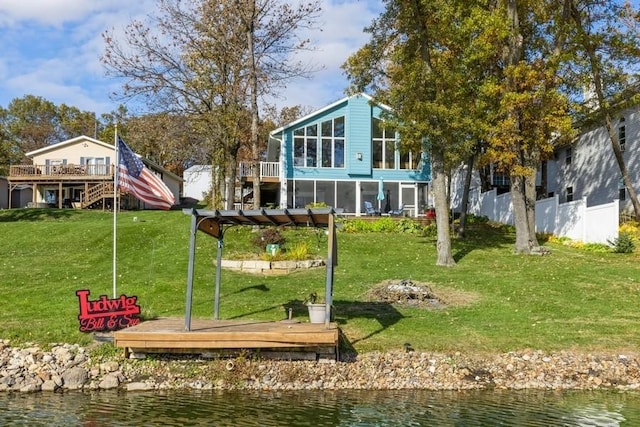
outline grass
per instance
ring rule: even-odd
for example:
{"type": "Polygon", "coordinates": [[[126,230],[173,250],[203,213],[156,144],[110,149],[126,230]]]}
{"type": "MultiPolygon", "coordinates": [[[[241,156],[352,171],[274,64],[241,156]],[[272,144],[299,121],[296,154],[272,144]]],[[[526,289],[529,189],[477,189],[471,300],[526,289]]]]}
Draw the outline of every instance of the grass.
{"type": "MultiPolygon", "coordinates": [[[[477,223],[469,227],[467,239],[453,241],[456,268],[435,267],[435,242],[432,237],[384,232],[338,233],[339,263],[335,272],[334,302],[336,319],[350,344],[359,352],[378,350],[401,350],[408,341],[416,350],[479,352],[500,352],[530,348],[546,350],[619,351],[634,349],[640,345],[637,327],[640,317],[640,269],[637,254],[591,252],[557,243],[547,243],[552,253],[546,256],[519,256],[512,253],[514,235],[510,228],[477,223]],[[443,309],[419,309],[369,301],[366,294],[375,285],[396,278],[428,283],[435,293],[452,303],[443,309]]],[[[112,272],[113,216],[107,212],[25,209],[0,212],[0,337],[16,343],[33,342],[44,344],[56,342],[89,343],[92,336],[79,332],[77,289],[89,289],[93,300],[104,294],[112,298],[112,272]]],[[[180,212],[139,211],[119,213],[117,219],[118,294],[137,295],[144,317],[184,316],[185,306],[190,217],[180,212]]],[[[318,269],[281,276],[258,276],[228,271],[223,271],[220,316],[225,319],[279,320],[286,318],[289,306],[299,320],[306,320],[305,298],[312,292],[324,293],[325,270],[318,269]]],[[[197,238],[193,315],[198,318],[212,316],[216,241],[201,232],[197,238]]],[[[230,228],[225,236],[224,255],[239,255],[254,250],[250,242],[254,234],[249,227],[230,228]]],[[[305,241],[310,253],[326,254],[326,235],[320,231],[301,229],[284,233],[292,247],[305,241]]]]}

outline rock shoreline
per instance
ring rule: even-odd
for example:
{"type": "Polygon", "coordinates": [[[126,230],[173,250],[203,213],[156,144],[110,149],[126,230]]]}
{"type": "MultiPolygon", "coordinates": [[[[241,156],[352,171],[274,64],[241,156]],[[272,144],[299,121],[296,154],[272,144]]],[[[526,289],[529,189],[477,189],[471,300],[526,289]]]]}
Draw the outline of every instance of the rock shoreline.
{"type": "Polygon", "coordinates": [[[38,346],[12,347],[9,342],[0,340],[0,392],[63,392],[73,390],[116,390],[137,391],[182,389],[213,390],[262,390],[417,389],[440,390],[503,389],[589,390],[600,389],[635,390],[640,389],[640,356],[635,353],[580,353],[565,351],[554,353],[532,350],[496,354],[476,355],[417,352],[376,352],[366,353],[338,362],[330,360],[310,361],[286,361],[244,357],[224,359],[180,358],[170,356],[149,358],[145,360],[125,359],[121,356],[92,356],[87,348],[72,344],[53,345],[46,350],[38,346]]]}

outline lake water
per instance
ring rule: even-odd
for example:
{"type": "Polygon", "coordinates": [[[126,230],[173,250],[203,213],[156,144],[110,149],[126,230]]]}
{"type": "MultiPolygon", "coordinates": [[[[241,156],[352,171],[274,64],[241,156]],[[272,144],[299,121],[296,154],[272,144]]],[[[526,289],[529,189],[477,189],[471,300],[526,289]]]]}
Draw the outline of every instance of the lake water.
{"type": "Polygon", "coordinates": [[[33,394],[9,393],[0,394],[0,426],[302,426],[570,426],[640,426],[640,392],[595,392],[483,391],[454,392],[412,391],[335,391],[250,393],[246,392],[122,392],[67,392],[63,394],[37,393],[33,394]]]}

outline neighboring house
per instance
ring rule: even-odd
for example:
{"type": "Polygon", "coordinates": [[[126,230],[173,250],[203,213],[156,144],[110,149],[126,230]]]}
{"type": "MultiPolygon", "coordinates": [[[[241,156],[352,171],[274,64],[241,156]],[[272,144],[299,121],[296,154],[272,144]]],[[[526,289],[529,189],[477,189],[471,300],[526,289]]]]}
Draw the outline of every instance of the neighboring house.
{"type": "MultiPolygon", "coordinates": [[[[461,164],[459,167],[453,170],[449,184],[450,198],[450,206],[453,211],[459,213],[462,209],[462,199],[467,168],[467,165],[461,164]]],[[[508,175],[497,171],[494,165],[488,165],[487,168],[489,186],[491,191],[495,190],[497,195],[505,194],[510,192],[510,179],[508,175]]],[[[477,166],[472,169],[472,176],[470,186],[470,193],[480,193],[482,188],[481,178],[477,166]]],[[[540,167],[536,174],[536,189],[539,194],[542,188],[542,175],[540,167]]]]}
{"type": "MultiPolygon", "coordinates": [[[[536,180],[538,199],[557,197],[560,203],[565,203],[585,199],[588,207],[604,205],[618,199],[621,212],[632,213],[633,209],[617,163],[606,127],[602,122],[591,121],[580,126],[579,134],[572,142],[556,147],[553,157],[547,161],[544,168],[539,168],[536,180]]],[[[636,192],[640,192],[640,104],[632,107],[621,109],[614,117],[614,131],[617,135],[622,149],[625,163],[636,192]]],[[[465,167],[461,167],[453,173],[451,193],[452,209],[459,211],[465,167]]],[[[496,188],[501,195],[503,188],[508,189],[509,178],[498,174],[492,174],[492,188],[496,188]]],[[[477,172],[474,168],[471,189],[479,189],[480,183],[477,172]]]]}
{"type": "MultiPolygon", "coordinates": [[[[430,175],[428,157],[421,152],[405,153],[398,150],[400,137],[394,129],[383,126],[382,114],[384,110],[390,111],[389,107],[373,105],[371,97],[361,94],[344,98],[313,113],[283,126],[270,133],[266,162],[260,164],[261,200],[263,205],[271,205],[283,208],[302,208],[314,203],[322,203],[335,208],[343,209],[346,214],[360,215],[365,213],[364,201],[372,202],[375,207],[383,212],[397,209],[404,204],[404,211],[413,216],[424,213],[428,198],[428,186],[430,175]]],[[[252,185],[252,178],[247,164],[240,164],[240,175],[244,186],[252,185]]]]}
{"type": "MultiPolygon", "coordinates": [[[[7,179],[9,190],[9,206],[14,206],[13,199],[18,188],[31,192],[31,198],[23,207],[29,206],[36,207],[110,208],[113,202],[113,186],[115,166],[115,149],[113,145],[85,136],[81,136],[44,147],[25,154],[33,160],[31,164],[11,165],[7,179]]],[[[159,175],[178,200],[181,182],[181,178],[146,159],[140,158],[147,168],[159,175]]],[[[123,208],[146,208],[145,204],[127,195],[122,197],[121,204],[123,208]]]]}
{"type": "Polygon", "coordinates": [[[212,165],[195,165],[184,170],[183,175],[184,184],[183,191],[183,197],[190,198],[200,201],[204,199],[211,189],[212,177],[212,165]]]}
{"type": "MultiPolygon", "coordinates": [[[[581,125],[578,136],[571,142],[556,147],[553,157],[537,172],[536,185],[539,191],[536,203],[536,230],[587,242],[608,243],[617,237],[620,213],[633,214],[633,208],[615,158],[609,135],[604,124],[592,121],[581,125]]],[[[614,130],[619,140],[626,166],[635,189],[640,191],[640,105],[620,109],[614,118],[614,130]]],[[[475,214],[484,215],[495,221],[513,224],[512,206],[510,193],[500,194],[498,185],[490,192],[481,193],[478,175],[474,169],[468,211],[475,214]]],[[[451,208],[455,211],[460,211],[464,166],[454,173],[451,188],[451,208]]]]}
{"type": "MultiPolygon", "coordinates": [[[[585,198],[588,206],[602,205],[617,199],[620,201],[620,210],[624,212],[632,212],[633,210],[615,158],[607,130],[603,124],[595,124],[584,128],[572,143],[557,148],[547,167],[547,197],[558,195],[560,202],[568,202],[585,198]]],[[[622,149],[625,162],[636,192],[640,191],[640,106],[621,110],[615,117],[614,126],[622,149]]]]}

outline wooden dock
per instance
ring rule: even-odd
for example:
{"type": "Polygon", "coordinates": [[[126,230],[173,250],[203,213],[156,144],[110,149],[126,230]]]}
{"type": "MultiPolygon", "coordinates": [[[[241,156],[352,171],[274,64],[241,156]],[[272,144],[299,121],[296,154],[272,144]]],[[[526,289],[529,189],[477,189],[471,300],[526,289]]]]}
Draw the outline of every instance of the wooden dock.
{"type": "Polygon", "coordinates": [[[144,355],[148,353],[181,353],[207,355],[233,355],[242,352],[259,352],[261,355],[292,359],[338,358],[339,330],[336,323],[331,323],[328,328],[324,324],[294,323],[285,321],[277,322],[219,320],[192,319],[190,331],[185,331],[184,318],[160,318],[153,320],[145,321],[137,325],[113,333],[113,342],[116,347],[125,349],[126,354],[144,355]]]}

